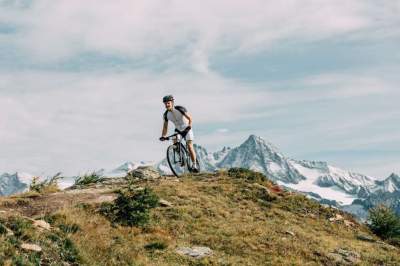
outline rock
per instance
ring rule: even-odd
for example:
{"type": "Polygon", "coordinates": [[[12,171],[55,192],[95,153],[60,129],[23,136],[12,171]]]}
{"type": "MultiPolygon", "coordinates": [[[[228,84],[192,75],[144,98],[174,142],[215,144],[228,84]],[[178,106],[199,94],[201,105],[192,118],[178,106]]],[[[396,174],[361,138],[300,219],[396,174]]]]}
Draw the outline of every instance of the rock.
{"type": "Polygon", "coordinates": [[[342,215],[338,214],[336,214],[335,217],[333,217],[329,218],[329,221],[334,222],[339,221],[343,221],[344,219],[342,215]]]}
{"type": "Polygon", "coordinates": [[[344,262],[342,256],[339,254],[334,253],[330,253],[326,256],[331,260],[332,260],[333,263],[334,261],[334,265],[340,264],[344,264],[342,263],[344,262]]]}
{"type": "Polygon", "coordinates": [[[173,205],[173,204],[166,200],[162,199],[160,199],[159,202],[160,205],[166,207],[172,207],[173,205]]]}
{"type": "Polygon", "coordinates": [[[370,242],[376,242],[376,240],[372,237],[368,235],[360,234],[359,234],[355,237],[359,240],[370,242]]]}
{"type": "Polygon", "coordinates": [[[380,247],[383,249],[388,251],[397,250],[397,248],[383,241],[376,241],[379,245],[380,243],[380,247]]]}
{"type": "Polygon", "coordinates": [[[6,236],[14,236],[14,235],[13,231],[7,228],[6,229],[7,231],[6,236]]]}
{"type": "Polygon", "coordinates": [[[36,220],[33,222],[33,226],[34,226],[39,229],[42,230],[50,230],[51,228],[50,224],[43,220],[36,220]]]}
{"type": "Polygon", "coordinates": [[[149,180],[158,179],[161,177],[157,170],[154,167],[150,166],[141,166],[136,169],[128,173],[128,174],[126,177],[126,179],[130,179],[135,178],[149,180]]]}
{"type": "Polygon", "coordinates": [[[355,227],[356,226],[355,223],[352,222],[348,220],[345,220],[343,221],[346,226],[349,227],[355,227]]]}
{"type": "Polygon", "coordinates": [[[180,247],[176,249],[176,252],[181,255],[189,256],[193,258],[199,259],[204,257],[211,256],[213,253],[211,249],[207,247],[197,246],[195,246],[191,248],[187,247],[180,247]]]}
{"type": "Polygon", "coordinates": [[[356,252],[345,249],[339,248],[332,252],[327,255],[335,264],[342,265],[353,265],[359,263],[360,259],[361,256],[356,252]]]}
{"type": "Polygon", "coordinates": [[[291,235],[291,236],[295,236],[295,233],[291,231],[287,231],[289,230],[285,231],[285,233],[291,235]]]}
{"type": "Polygon", "coordinates": [[[40,252],[42,251],[42,248],[39,246],[35,244],[33,244],[23,243],[21,246],[22,249],[31,251],[40,252]]]}

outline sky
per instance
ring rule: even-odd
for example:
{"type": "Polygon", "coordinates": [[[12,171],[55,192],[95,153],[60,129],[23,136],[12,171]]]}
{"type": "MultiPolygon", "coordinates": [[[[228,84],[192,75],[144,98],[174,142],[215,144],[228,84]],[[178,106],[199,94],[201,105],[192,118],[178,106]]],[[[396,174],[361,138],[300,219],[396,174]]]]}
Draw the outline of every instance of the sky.
{"type": "Polygon", "coordinates": [[[238,1],[130,0],[0,0],[0,172],[26,172],[38,175],[61,171],[68,176],[103,168],[112,169],[127,161],[157,161],[163,158],[168,143],[159,143],[164,109],[161,99],[165,94],[174,94],[177,104],[185,106],[192,115],[196,142],[211,151],[240,144],[252,133],[272,143],[290,158],[325,161],[332,165],[382,179],[393,172],[400,173],[400,0],[370,0],[285,0],[281,1],[257,0],[238,1]]]}

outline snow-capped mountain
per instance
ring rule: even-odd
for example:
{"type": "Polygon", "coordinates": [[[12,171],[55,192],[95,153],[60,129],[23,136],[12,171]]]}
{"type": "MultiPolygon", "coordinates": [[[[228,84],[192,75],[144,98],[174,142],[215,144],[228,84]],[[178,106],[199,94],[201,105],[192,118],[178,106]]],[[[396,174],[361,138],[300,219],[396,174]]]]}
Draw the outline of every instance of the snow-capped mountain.
{"type": "Polygon", "coordinates": [[[252,135],[242,144],[238,147],[231,150],[220,163],[217,164],[217,168],[243,167],[258,171],[263,173],[271,179],[283,185],[296,190],[307,193],[315,193],[324,199],[337,201],[340,204],[351,204],[353,200],[357,198],[360,191],[370,190],[374,185],[374,178],[360,174],[354,173],[331,166],[324,162],[308,161],[302,160],[302,161],[291,159],[286,157],[273,145],[256,136],[252,135]]]}
{"type": "Polygon", "coordinates": [[[129,172],[136,169],[141,166],[146,166],[155,164],[151,162],[146,162],[142,161],[138,162],[133,162],[129,161],[110,171],[108,171],[104,170],[104,171],[102,174],[102,175],[110,177],[115,176],[124,176],[129,172]]]}
{"type": "Polygon", "coordinates": [[[33,176],[25,173],[19,173],[11,174],[5,173],[0,176],[0,196],[3,196],[12,194],[22,192],[27,189],[31,181],[33,176]]]}
{"type": "Polygon", "coordinates": [[[374,189],[375,193],[378,189],[379,190],[383,192],[387,192],[392,193],[396,191],[400,191],[400,176],[395,174],[396,173],[392,173],[389,177],[381,181],[376,181],[376,186],[374,189]]]}
{"type": "MultiPolygon", "coordinates": [[[[0,196],[4,196],[19,193],[26,191],[31,183],[34,176],[30,174],[24,173],[19,173],[11,174],[5,173],[0,176],[0,196]]],[[[123,177],[129,172],[141,166],[155,165],[151,162],[147,162],[142,161],[138,162],[127,162],[112,170],[102,169],[93,172],[98,175],[112,178],[115,177],[123,177]]],[[[75,180],[78,176],[65,176],[58,181],[58,185],[60,189],[64,189],[73,185],[75,180]]],[[[42,181],[46,179],[46,177],[39,177],[39,180],[42,181]]]]}

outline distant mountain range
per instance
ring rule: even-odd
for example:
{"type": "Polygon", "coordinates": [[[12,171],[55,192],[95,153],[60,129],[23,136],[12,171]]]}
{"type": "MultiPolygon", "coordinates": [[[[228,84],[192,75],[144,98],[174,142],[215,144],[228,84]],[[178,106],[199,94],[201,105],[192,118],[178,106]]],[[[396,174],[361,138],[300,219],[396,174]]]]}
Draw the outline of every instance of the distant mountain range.
{"type": "MultiPolygon", "coordinates": [[[[369,176],[344,170],[330,165],[326,162],[315,161],[297,160],[285,157],[275,146],[252,134],[243,144],[234,148],[225,147],[218,152],[209,152],[203,147],[196,145],[196,151],[202,171],[212,172],[221,169],[228,169],[232,167],[241,167],[251,169],[263,173],[269,178],[281,185],[293,190],[300,191],[321,202],[341,208],[364,219],[368,209],[382,203],[392,206],[400,216],[400,177],[394,173],[382,181],[369,176]]],[[[28,174],[6,174],[0,175],[0,195],[8,195],[26,190],[30,183],[32,176],[28,174]]],[[[130,171],[144,165],[154,165],[160,173],[171,174],[167,163],[165,159],[155,165],[149,162],[127,162],[112,170],[101,169],[95,173],[109,177],[123,176],[130,171]]],[[[73,184],[74,178],[70,177],[62,181],[61,187],[66,187],[73,184]]]]}
{"type": "MultiPolygon", "coordinates": [[[[381,203],[385,203],[391,205],[400,215],[400,177],[394,173],[384,180],[380,181],[373,177],[344,170],[330,165],[326,162],[316,161],[297,160],[285,157],[275,146],[252,134],[244,143],[235,148],[231,148],[225,147],[219,151],[211,153],[201,146],[196,146],[196,152],[199,159],[201,168],[206,171],[214,171],[220,169],[227,169],[233,167],[241,167],[250,169],[264,173],[268,177],[279,184],[291,189],[305,193],[311,197],[323,203],[336,206],[344,209],[355,214],[360,217],[365,218],[367,209],[381,203]]],[[[160,172],[167,173],[169,170],[165,159],[157,165],[160,172]]]]}

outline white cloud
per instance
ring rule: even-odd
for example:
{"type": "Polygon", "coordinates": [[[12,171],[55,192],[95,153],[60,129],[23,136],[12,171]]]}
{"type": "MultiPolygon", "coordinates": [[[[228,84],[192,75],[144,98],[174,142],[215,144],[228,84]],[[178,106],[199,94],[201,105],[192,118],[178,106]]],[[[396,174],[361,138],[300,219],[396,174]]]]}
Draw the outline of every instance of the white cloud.
{"type": "Polygon", "coordinates": [[[167,92],[176,95],[177,104],[184,104],[194,116],[195,126],[209,122],[236,121],[247,115],[251,106],[260,105],[260,97],[266,98],[267,93],[255,90],[251,93],[246,86],[226,80],[214,75],[192,74],[181,74],[117,73],[95,73],[89,74],[42,72],[22,72],[0,75],[2,95],[0,103],[3,109],[0,115],[0,140],[2,161],[0,165],[0,169],[32,171],[54,171],[61,170],[74,171],[104,167],[111,167],[126,160],[153,160],[162,157],[164,147],[157,141],[161,131],[163,107],[161,99],[167,92]],[[29,169],[19,169],[22,167],[29,167],[29,169]]]}
{"type": "Polygon", "coordinates": [[[151,0],[142,1],[120,0],[115,1],[97,0],[80,1],[76,0],[37,0],[28,8],[19,9],[14,7],[4,8],[0,13],[0,18],[18,25],[22,29],[15,35],[11,35],[15,44],[37,61],[58,61],[87,51],[133,57],[148,55],[159,56],[164,60],[172,60],[168,57],[177,56],[191,64],[194,69],[203,72],[208,72],[208,58],[214,51],[227,50],[247,53],[268,48],[272,44],[285,39],[315,40],[375,28],[378,24],[383,28],[389,28],[398,18],[392,15],[393,4],[389,1],[375,13],[376,4],[360,0],[346,1],[326,1],[322,3],[314,0],[302,1],[293,1],[289,0],[280,2],[260,0],[242,1],[214,1],[208,0],[199,2],[176,0],[166,2],[151,0]]]}

